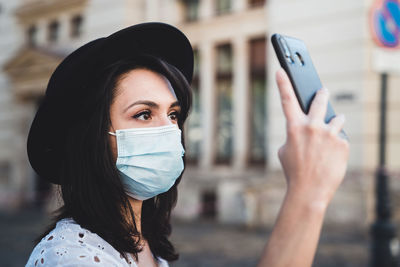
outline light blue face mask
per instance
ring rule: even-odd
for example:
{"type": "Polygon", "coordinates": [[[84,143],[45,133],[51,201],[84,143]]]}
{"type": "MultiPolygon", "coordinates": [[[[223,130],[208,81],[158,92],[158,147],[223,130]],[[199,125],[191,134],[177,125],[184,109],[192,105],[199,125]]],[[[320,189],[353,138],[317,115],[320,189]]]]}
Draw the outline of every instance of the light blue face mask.
{"type": "Polygon", "coordinates": [[[182,156],[184,155],[184,149],[181,142],[181,131],[175,124],[166,126],[145,128],[134,128],[130,129],[116,130],[116,133],[109,132],[109,134],[116,136],[117,142],[118,156],[116,165],[121,174],[121,178],[127,194],[132,197],[139,200],[145,200],[167,191],[172,187],[176,180],[183,171],[184,167],[182,156]]]}

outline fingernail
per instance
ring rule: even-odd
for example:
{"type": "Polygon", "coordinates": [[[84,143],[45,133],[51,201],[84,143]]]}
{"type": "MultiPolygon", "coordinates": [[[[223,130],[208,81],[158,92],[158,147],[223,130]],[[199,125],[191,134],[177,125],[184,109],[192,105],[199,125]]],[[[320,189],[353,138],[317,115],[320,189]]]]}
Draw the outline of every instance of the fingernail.
{"type": "Polygon", "coordinates": [[[282,68],[278,69],[278,71],[276,73],[279,78],[283,78],[282,77],[284,73],[284,69],[282,68]]]}
{"type": "Polygon", "coordinates": [[[323,93],[329,94],[329,90],[325,87],[323,87],[319,90],[323,93]]]}

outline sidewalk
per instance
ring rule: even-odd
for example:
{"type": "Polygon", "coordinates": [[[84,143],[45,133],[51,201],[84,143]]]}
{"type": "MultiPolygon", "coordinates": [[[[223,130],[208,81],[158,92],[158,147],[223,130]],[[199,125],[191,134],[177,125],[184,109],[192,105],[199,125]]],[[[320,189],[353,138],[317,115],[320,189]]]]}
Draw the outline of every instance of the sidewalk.
{"type": "MultiPolygon", "coordinates": [[[[186,222],[174,221],[172,240],[180,254],[180,258],[176,263],[171,263],[171,267],[181,267],[188,266],[192,267],[225,266],[235,267],[244,266],[255,266],[268,237],[270,231],[263,229],[256,229],[250,230],[243,227],[222,225],[208,221],[186,222]]],[[[49,219],[36,210],[32,209],[12,214],[0,213],[0,265],[9,267],[24,266],[33,247],[32,241],[47,225],[49,219]]],[[[350,232],[335,231],[323,229],[321,239],[314,266],[329,267],[355,267],[368,265],[368,242],[365,233],[359,233],[356,228],[350,232]]]]}

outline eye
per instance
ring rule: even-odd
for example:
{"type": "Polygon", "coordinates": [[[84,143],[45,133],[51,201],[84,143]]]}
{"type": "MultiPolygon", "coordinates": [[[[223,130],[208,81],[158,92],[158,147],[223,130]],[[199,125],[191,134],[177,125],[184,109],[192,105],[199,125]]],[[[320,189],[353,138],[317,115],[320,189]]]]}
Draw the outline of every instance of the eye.
{"type": "Polygon", "coordinates": [[[175,111],[173,113],[172,111],[169,115],[169,117],[173,120],[177,121],[180,114],[178,113],[180,112],[175,111]]]}
{"type": "Polygon", "coordinates": [[[133,116],[133,118],[141,120],[149,120],[151,117],[151,112],[149,111],[144,111],[142,112],[141,112],[133,116]]]}

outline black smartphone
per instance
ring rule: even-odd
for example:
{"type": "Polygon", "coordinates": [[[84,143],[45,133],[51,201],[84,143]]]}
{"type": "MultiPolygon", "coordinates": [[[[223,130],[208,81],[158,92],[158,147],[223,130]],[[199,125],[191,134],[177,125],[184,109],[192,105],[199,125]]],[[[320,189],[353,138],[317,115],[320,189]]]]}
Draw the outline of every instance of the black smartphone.
{"type": "MultiPolygon", "coordinates": [[[[286,71],[294,89],[297,98],[303,111],[308,114],[312,101],[315,96],[316,92],[322,88],[322,84],[315,68],[313,64],[305,43],[301,40],[291,37],[278,34],[273,34],[271,40],[276,54],[282,68],[286,71]]],[[[336,115],[330,103],[328,103],[327,112],[326,111],[325,122],[328,123],[336,115]]],[[[349,139],[342,129],[340,135],[345,138],[349,139]]]]}

